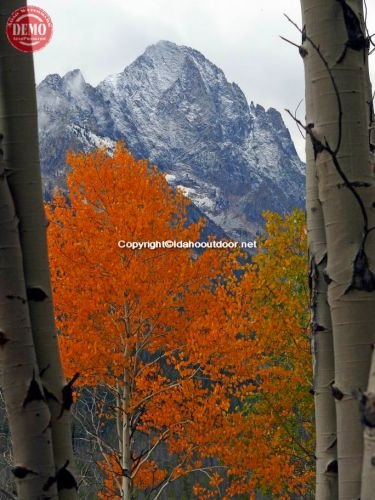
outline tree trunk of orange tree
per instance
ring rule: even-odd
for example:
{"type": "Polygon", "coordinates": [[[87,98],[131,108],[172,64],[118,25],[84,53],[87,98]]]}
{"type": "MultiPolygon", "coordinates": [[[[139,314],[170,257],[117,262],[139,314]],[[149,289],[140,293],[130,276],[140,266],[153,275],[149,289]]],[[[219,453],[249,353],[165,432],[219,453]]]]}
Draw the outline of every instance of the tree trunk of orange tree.
{"type": "Polygon", "coordinates": [[[4,134],[4,157],[7,180],[19,223],[18,228],[22,254],[24,279],[27,296],[27,301],[37,361],[51,416],[52,441],[56,473],[60,471],[59,477],[65,477],[64,481],[59,480],[59,498],[65,500],[76,499],[75,481],[70,472],[73,462],[70,422],[69,386],[63,391],[64,383],[62,367],[60,359],[54,322],[46,240],[46,222],[43,205],[39,158],[36,107],[35,82],[32,55],[19,52],[10,45],[6,39],[5,26],[9,14],[15,9],[26,5],[26,0],[2,0],[0,7],[0,47],[1,67],[0,104],[1,109],[0,124],[4,134]]]}
{"type": "MultiPolygon", "coordinates": [[[[328,301],[332,322],[334,354],[334,382],[332,379],[332,392],[336,400],[337,428],[338,486],[340,500],[371,497],[361,495],[361,482],[363,451],[363,427],[355,390],[364,391],[367,386],[375,328],[375,277],[373,273],[375,253],[375,213],[374,209],[375,193],[369,141],[368,43],[364,26],[362,0],[301,0],[304,23],[302,55],[305,63],[307,118],[306,130],[312,149],[317,172],[317,194],[322,210],[327,248],[326,278],[328,282],[328,301]]],[[[329,332],[328,320],[322,324],[316,323],[317,333],[320,337],[329,332]]],[[[310,236],[314,238],[314,218],[311,212],[315,205],[308,205],[310,236]]],[[[318,443],[322,440],[323,414],[317,413],[318,443]]],[[[316,498],[320,500],[332,498],[327,491],[318,489],[316,498]]],[[[326,356],[318,342],[318,359],[326,356]]],[[[331,462],[331,474],[335,473],[335,463],[331,462]]],[[[308,170],[312,163],[310,157],[308,170]]]]}
{"type": "Polygon", "coordinates": [[[132,465],[131,455],[132,447],[131,441],[129,404],[130,394],[129,390],[130,382],[127,368],[125,368],[124,373],[123,405],[122,420],[122,457],[121,464],[123,477],[122,478],[122,500],[131,500],[132,496],[132,483],[131,474],[132,470],[131,463],[132,465]]]}
{"type": "Polygon", "coordinates": [[[131,477],[132,469],[132,463],[131,456],[132,448],[130,426],[130,400],[131,396],[129,370],[128,366],[131,353],[129,350],[129,339],[132,335],[130,321],[129,306],[126,300],[124,306],[124,317],[125,327],[124,338],[125,342],[124,361],[125,366],[124,373],[122,395],[122,428],[121,432],[122,438],[122,450],[121,465],[123,473],[122,486],[122,500],[131,500],[132,496],[132,481],[131,477]]]}

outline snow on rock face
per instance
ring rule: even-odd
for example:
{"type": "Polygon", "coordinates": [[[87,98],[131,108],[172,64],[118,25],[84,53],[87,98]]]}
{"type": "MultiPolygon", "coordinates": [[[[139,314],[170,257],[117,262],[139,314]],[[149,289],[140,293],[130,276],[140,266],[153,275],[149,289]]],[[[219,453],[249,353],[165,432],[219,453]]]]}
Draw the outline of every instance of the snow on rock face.
{"type": "Polygon", "coordinates": [[[151,46],[121,73],[106,78],[95,88],[88,84],[79,70],[72,71],[63,76],[49,75],[37,88],[42,167],[46,192],[50,192],[54,185],[63,183],[65,172],[65,153],[67,149],[88,150],[99,145],[107,145],[110,150],[118,139],[122,139],[137,158],[147,158],[165,172],[167,181],[174,186],[179,186],[192,200],[196,207],[232,237],[245,238],[252,236],[262,225],[261,212],[266,209],[284,212],[296,206],[302,206],[304,198],[304,166],[298,157],[288,131],[279,112],[272,108],[266,111],[261,105],[249,104],[238,85],[228,82],[223,72],[196,50],[164,41],[151,46]]]}
{"type": "Polygon", "coordinates": [[[174,182],[176,178],[176,176],[171,174],[166,174],[165,177],[168,183],[170,184],[174,184],[174,182]]]}

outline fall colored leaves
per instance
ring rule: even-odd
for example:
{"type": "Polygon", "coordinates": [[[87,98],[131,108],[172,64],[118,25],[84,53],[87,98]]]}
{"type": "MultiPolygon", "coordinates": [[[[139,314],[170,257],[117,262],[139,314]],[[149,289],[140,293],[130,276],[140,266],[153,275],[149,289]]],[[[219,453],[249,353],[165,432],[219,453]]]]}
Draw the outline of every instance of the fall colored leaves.
{"type": "Polygon", "coordinates": [[[188,249],[119,249],[116,241],[179,240],[197,240],[204,224],[203,220],[191,224],[187,215],[189,200],[169,186],[163,175],[144,161],[138,161],[120,144],[111,156],[102,150],[87,154],[71,154],[68,159],[72,169],[67,181],[68,195],[56,194],[48,208],[50,253],[57,321],[63,358],[68,375],[80,372],[81,390],[100,387],[106,396],[98,398],[97,429],[95,438],[100,445],[99,461],[105,477],[101,490],[101,498],[124,498],[133,491],[154,492],[152,498],[158,498],[171,483],[183,477],[191,478],[191,495],[200,498],[230,498],[241,493],[252,496],[257,488],[285,498],[291,493],[304,494],[310,490],[313,466],[312,445],[312,400],[309,391],[311,374],[307,330],[307,302],[304,222],[302,214],[297,211],[286,217],[266,213],[268,236],[258,254],[251,260],[237,250],[207,250],[197,255],[188,249]]]}

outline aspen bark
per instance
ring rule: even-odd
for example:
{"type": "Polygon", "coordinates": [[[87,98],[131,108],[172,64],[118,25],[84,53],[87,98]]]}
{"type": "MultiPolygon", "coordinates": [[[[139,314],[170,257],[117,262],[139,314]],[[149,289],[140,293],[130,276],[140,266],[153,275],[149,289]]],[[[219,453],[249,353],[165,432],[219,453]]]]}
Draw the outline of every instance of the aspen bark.
{"type": "Polygon", "coordinates": [[[19,239],[18,224],[11,195],[8,186],[3,162],[0,166],[0,353],[1,385],[6,405],[12,441],[14,464],[14,472],[18,497],[21,500],[39,500],[45,498],[58,498],[56,485],[51,485],[47,493],[44,488],[49,478],[55,476],[55,471],[51,432],[49,427],[50,413],[42,394],[43,389],[40,383],[26,296],[21,249],[19,239]]]}
{"type": "MultiPolygon", "coordinates": [[[[375,474],[375,421],[371,415],[371,405],[375,406],[375,351],[373,351],[367,394],[363,395],[361,400],[362,421],[364,424],[364,453],[362,469],[361,494],[361,499],[366,500],[370,500],[374,497],[375,474]]],[[[369,118],[369,135],[370,159],[373,170],[375,167],[375,121],[372,88],[370,77],[367,80],[367,91],[369,110],[368,116],[369,118]]]]}
{"type": "MultiPolygon", "coordinates": [[[[323,212],[318,190],[318,181],[314,150],[311,138],[307,136],[306,145],[306,205],[310,275],[312,343],[316,440],[316,500],[334,500],[338,498],[337,472],[337,442],[335,402],[331,390],[331,384],[334,379],[334,357],[331,318],[327,295],[327,283],[325,277],[327,258],[327,248],[323,212]]],[[[314,112],[314,104],[311,79],[308,75],[306,79],[306,123],[311,123],[314,112]]],[[[306,76],[310,73],[311,60],[318,56],[304,40],[303,44],[306,76]]]]}
{"type": "MultiPolygon", "coordinates": [[[[334,358],[331,319],[327,296],[327,284],[324,276],[327,256],[325,229],[321,204],[318,193],[318,181],[314,153],[310,138],[306,142],[306,158],[307,162],[306,179],[306,201],[308,240],[310,269],[312,328],[312,343],[314,387],[316,441],[316,500],[334,500],[338,498],[337,479],[337,444],[335,403],[331,389],[331,384],[334,379],[334,358]]],[[[306,98],[306,119],[309,124],[313,104],[311,95],[307,87],[306,98]]],[[[307,70],[310,61],[306,61],[307,70]]]]}
{"type": "Polygon", "coordinates": [[[129,361],[129,357],[131,354],[129,346],[129,340],[132,334],[130,322],[129,305],[125,301],[124,308],[125,331],[124,334],[125,341],[124,360],[125,365],[124,370],[122,398],[122,427],[121,431],[122,441],[122,469],[123,473],[122,484],[122,496],[123,500],[131,500],[132,496],[132,487],[131,470],[132,468],[131,449],[130,414],[130,406],[131,388],[128,365],[129,361]]]}
{"type": "Polygon", "coordinates": [[[123,472],[122,483],[122,496],[123,500],[131,500],[132,496],[132,491],[131,466],[132,462],[131,457],[131,442],[130,429],[129,396],[130,398],[129,389],[129,383],[128,370],[125,368],[124,380],[123,401],[122,424],[122,468],[123,472]]]}
{"type": "Polygon", "coordinates": [[[367,393],[362,396],[362,410],[364,413],[365,424],[364,439],[364,451],[362,475],[361,494],[361,500],[371,500],[374,498],[375,478],[375,424],[374,411],[373,409],[375,405],[375,360],[373,355],[368,386],[367,393]]]}
{"type": "Polygon", "coordinates": [[[367,87],[368,69],[365,45],[358,49],[359,35],[352,44],[353,21],[358,34],[359,27],[363,28],[363,9],[362,0],[301,0],[305,32],[307,37],[305,63],[309,65],[305,75],[311,86],[306,86],[313,99],[313,109],[307,125],[315,142],[314,151],[318,176],[318,191],[323,213],[327,246],[327,263],[328,299],[331,313],[334,349],[335,379],[332,389],[336,400],[337,431],[338,482],[340,500],[358,499],[360,495],[363,448],[363,433],[358,403],[353,393],[356,388],[364,391],[367,385],[375,327],[375,280],[373,276],[375,248],[374,232],[368,230],[375,224],[374,210],[375,192],[373,175],[369,159],[367,87]],[[317,47],[323,57],[318,57],[317,47]],[[316,45],[315,50],[309,40],[316,45]],[[342,113],[340,121],[340,106],[342,113]]]}
{"type": "Polygon", "coordinates": [[[63,393],[64,381],[55,328],[49,272],[46,237],[46,222],[44,212],[39,160],[35,82],[32,55],[19,52],[8,43],[5,32],[6,19],[13,10],[26,4],[26,0],[2,0],[0,7],[0,55],[1,59],[0,112],[0,125],[4,132],[4,158],[9,186],[19,221],[19,231],[28,304],[36,355],[43,385],[49,395],[48,404],[51,415],[51,426],[56,472],[64,470],[64,476],[69,478],[60,485],[59,498],[63,500],[72,500],[76,498],[76,489],[69,471],[73,465],[73,457],[69,409],[64,409],[63,393]]]}

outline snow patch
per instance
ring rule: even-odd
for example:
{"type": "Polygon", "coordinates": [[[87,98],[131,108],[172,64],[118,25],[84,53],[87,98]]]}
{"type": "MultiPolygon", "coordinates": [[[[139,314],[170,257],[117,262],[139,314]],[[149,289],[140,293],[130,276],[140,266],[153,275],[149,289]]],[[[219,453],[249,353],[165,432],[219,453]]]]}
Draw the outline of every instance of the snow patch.
{"type": "Polygon", "coordinates": [[[176,176],[171,174],[166,174],[165,177],[167,182],[171,184],[176,180],[176,176]]]}

